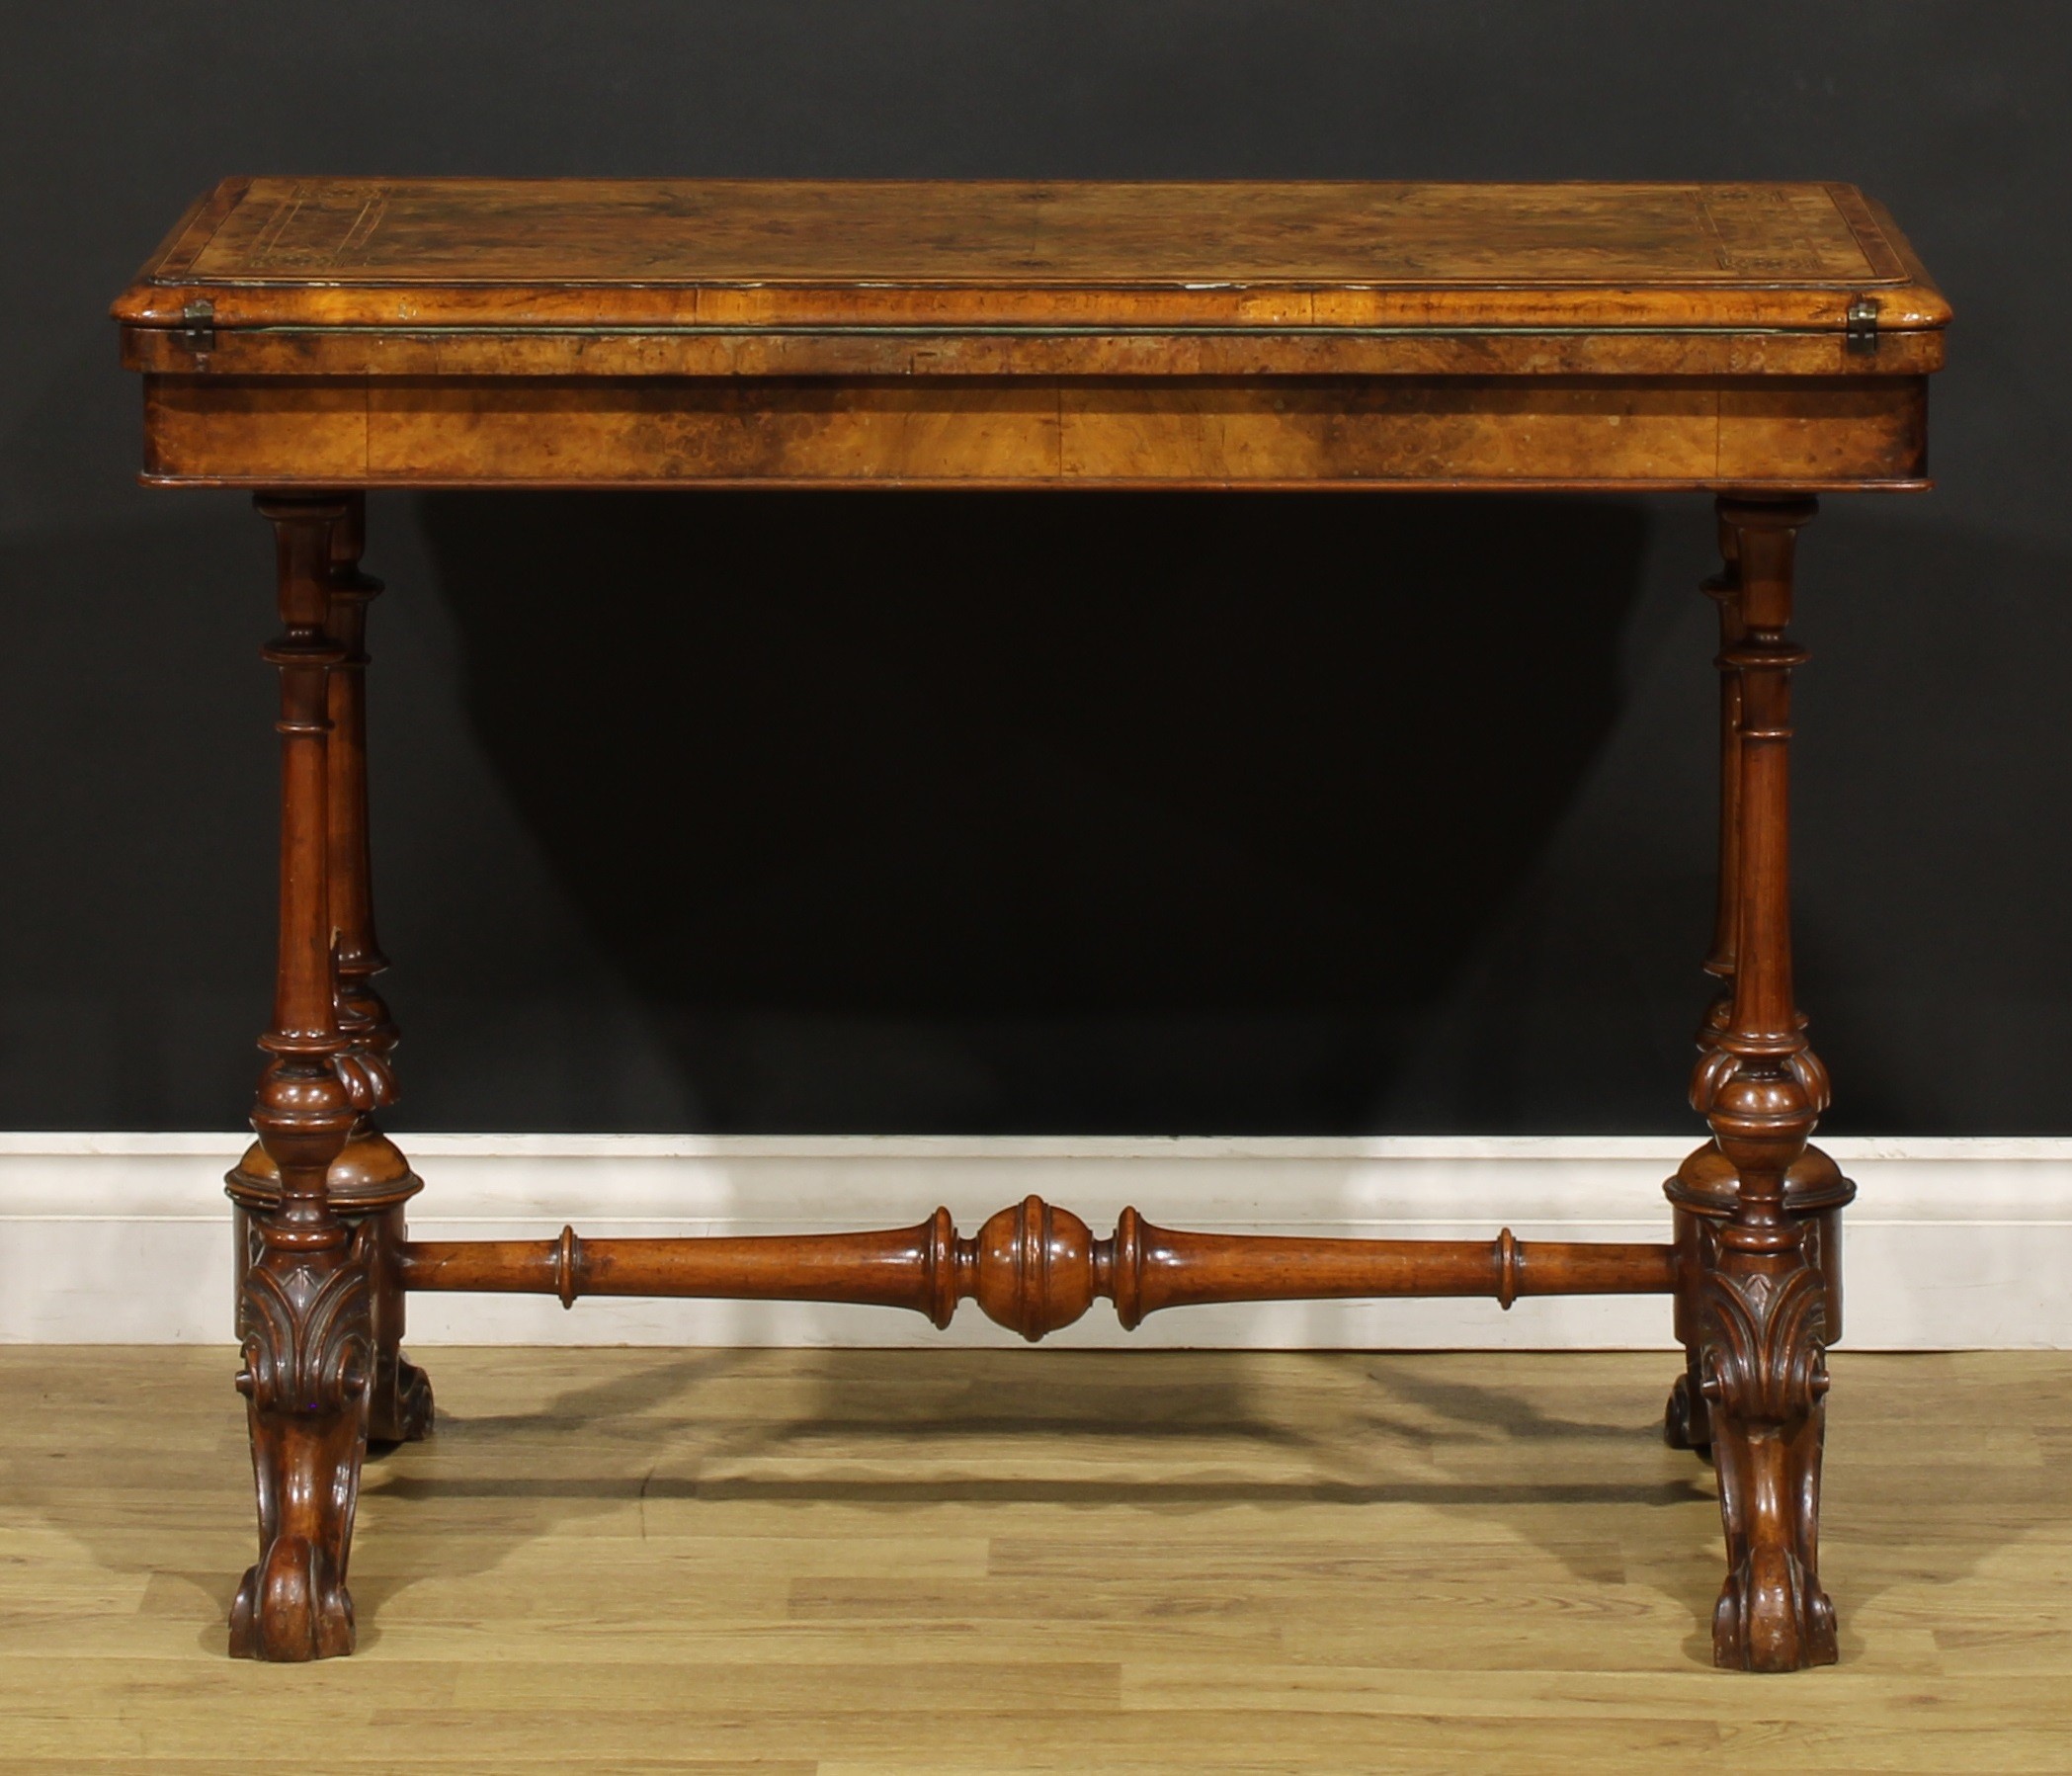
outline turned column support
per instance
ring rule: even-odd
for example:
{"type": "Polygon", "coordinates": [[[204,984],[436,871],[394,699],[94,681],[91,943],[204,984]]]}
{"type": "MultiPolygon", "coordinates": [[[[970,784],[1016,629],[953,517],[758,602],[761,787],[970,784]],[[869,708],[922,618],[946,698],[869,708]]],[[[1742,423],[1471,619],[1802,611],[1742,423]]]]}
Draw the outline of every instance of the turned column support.
{"type": "MultiPolygon", "coordinates": [[[[350,1229],[369,1232],[374,1350],[369,1435],[377,1444],[411,1440],[427,1434],[434,1412],[429,1380],[401,1351],[406,1309],[392,1254],[407,1236],[404,1204],[423,1188],[403,1154],[377,1125],[376,1112],[397,1099],[392,1057],[399,1032],[372,980],[388,966],[375,937],[370,843],[366,696],[368,605],[383,588],[359,566],[365,540],[365,494],[340,495],[341,516],[330,523],[325,556],[328,598],[325,631],[341,653],[327,673],[326,870],[337,1028],[344,1044],[334,1064],[367,1103],[327,1177],[328,1200],[350,1229]]],[[[237,1290],[256,1251],[255,1213],[279,1202],[280,1178],[262,1143],[255,1143],[224,1180],[233,1204],[237,1290]]]]}
{"type": "MultiPolygon", "coordinates": [[[[1746,634],[1739,559],[1740,532],[1721,507],[1716,523],[1721,568],[1700,586],[1718,608],[1719,760],[1717,868],[1713,931],[1702,970],[1720,983],[1697,1031],[1699,1054],[1711,1054],[1731,1020],[1740,903],[1740,826],[1742,814],[1741,671],[1734,657],[1746,634]]],[[[1675,1306],[1675,1334],[1687,1351],[1687,1371],[1674,1386],[1665,1414],[1665,1437],[1673,1447],[1708,1451],[1709,1423],[1698,1369],[1696,1291],[1716,1253],[1716,1228],[1732,1214],[1737,1192],[1737,1174],[1713,1141],[1693,1151],[1664,1189],[1673,1207],[1680,1279],[1675,1306]]],[[[1856,1187],[1819,1147],[1808,1146],[1785,1174],[1786,1212],[1802,1226],[1809,1259],[1821,1273],[1826,1296],[1827,1340],[1831,1345],[1842,1333],[1841,1209],[1854,1199],[1856,1187]]]]}
{"type": "Polygon", "coordinates": [[[1788,639],[1796,534],[1815,514],[1812,499],[1721,499],[1718,514],[1729,540],[1732,591],[1723,603],[1721,663],[1735,715],[1722,785],[1734,799],[1730,870],[1721,877],[1732,950],[1722,958],[1730,994],[1705,1039],[1693,1081],[1692,1103],[1709,1122],[1717,1155],[1734,1180],[1731,1211],[1702,1228],[1680,1294],[1693,1370],[1718,1474],[1729,1569],[1714,1617],[1714,1654],[1719,1664],[1775,1671],[1834,1660],[1835,1618],[1817,1571],[1819,1475],[1826,1387],[1827,1287],[1807,1250],[1806,1222],[1786,1201],[1795,1167],[1805,1177],[1807,1143],[1829,1099],[1828,1076],[1810,1048],[1795,1001],[1790,929],[1788,777],[1791,676],[1807,655],[1788,639]]]}
{"type": "Polygon", "coordinates": [[[263,652],[279,675],[282,771],[278,948],[274,1012],[251,1123],[278,1181],[274,1201],[256,1214],[256,1246],[240,1289],[241,1391],[247,1398],[260,1526],[261,1557],[240,1584],[231,1618],[231,1652],[264,1659],[299,1660],[350,1652],[355,1635],[346,1572],[367,1424],[373,1354],[369,1239],[353,1235],[328,1198],[327,1177],[360,1117],[374,1106],[366,1071],[343,1061],[351,1041],[339,1028],[334,975],[329,830],[330,673],[345,653],[329,631],[331,531],[346,512],[337,498],[260,496],[259,509],[276,530],[281,634],[263,652]]]}

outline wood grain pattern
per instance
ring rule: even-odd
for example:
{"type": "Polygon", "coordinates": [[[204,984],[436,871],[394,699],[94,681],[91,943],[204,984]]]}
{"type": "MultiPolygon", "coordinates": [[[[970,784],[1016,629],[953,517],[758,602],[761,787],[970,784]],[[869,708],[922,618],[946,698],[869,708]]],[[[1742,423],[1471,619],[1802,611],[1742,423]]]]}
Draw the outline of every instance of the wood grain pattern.
{"type": "Polygon", "coordinates": [[[220,326],[536,325],[552,322],[800,324],[1359,324],[1799,327],[1838,328],[1852,296],[1876,292],[1892,331],[1942,327],[1948,305],[1918,273],[1896,231],[1852,187],[1820,185],[665,181],[258,180],[227,184],[196,212],[116,304],[118,318],[145,326],[177,326],[187,301],[207,296],[220,326]]]}
{"type": "MultiPolygon", "coordinates": [[[[1020,327],[821,327],[714,326],[662,329],[581,327],[335,329],[316,326],[215,331],[207,374],[227,379],[329,376],[350,378],[712,377],[871,379],[1165,377],[1169,378],[1470,377],[1847,377],[1857,380],[1920,377],[1943,368],[1946,345],[1941,331],[1889,332],[1872,355],[1853,353],[1839,331],[1504,329],[1219,328],[1185,331],[1020,327]]],[[[123,331],[123,362],[131,371],[194,376],[198,359],[171,328],[130,326],[123,331]]]]}
{"type": "Polygon", "coordinates": [[[1599,1776],[1767,1758],[1818,1776],[2016,1776],[2064,1770],[2072,1639],[2072,1355],[1837,1356],[1824,1564],[1842,1601],[1842,1669],[1754,1684],[1711,1671],[1705,1619],[1717,1579],[1709,1471],[1653,1443],[1645,1424],[1662,1354],[442,1349],[439,1435],[369,1464],[354,1569],[363,1654],[316,1669],[257,1671],[219,1656],[220,1616],[244,1537],[241,1430],[221,1388],[231,1352],[203,1349],[0,1348],[0,1762],[12,1776],[220,1776],[312,1744],[336,1776],[689,1771],[696,1776],[1169,1776],[1178,1769],[1337,1776],[1360,1770],[1599,1776]]]}
{"type": "Polygon", "coordinates": [[[1778,278],[1833,283],[1899,280],[1889,249],[1876,264],[1827,187],[1799,185],[1545,185],[1307,182],[673,181],[379,181],[254,179],[191,262],[196,277],[226,281],[341,275],[368,282],[759,284],[768,282],[1186,283],[1220,278],[1249,283],[1734,282],[1778,278]]]}
{"type": "Polygon", "coordinates": [[[1942,367],[1949,308],[1889,217],[1851,187],[1831,185],[297,180],[229,180],[194,209],[117,303],[126,364],[144,374],[149,478],[250,486],[738,484],[1844,487],[1923,484],[1925,379],[1942,367]],[[1853,339],[1849,317],[1868,301],[1875,326],[1853,339]]]}
{"type": "Polygon", "coordinates": [[[1920,485],[1926,476],[1925,382],[1919,379],[1710,381],[1703,379],[1383,379],[1282,381],[1231,379],[843,381],[695,379],[146,379],[147,477],[160,481],[251,486],[733,484],[1131,485],[1645,485],[1658,487],[1920,485]]]}

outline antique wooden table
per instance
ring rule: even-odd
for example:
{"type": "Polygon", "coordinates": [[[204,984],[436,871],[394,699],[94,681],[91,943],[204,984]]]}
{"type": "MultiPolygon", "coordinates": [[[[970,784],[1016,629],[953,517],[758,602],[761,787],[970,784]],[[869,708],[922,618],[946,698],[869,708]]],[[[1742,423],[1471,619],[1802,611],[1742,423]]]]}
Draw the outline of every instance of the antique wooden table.
{"type": "Polygon", "coordinates": [[[1840,1334],[1839,1214],[1854,1188],[1808,1140],[1830,1094],[1793,998],[1786,862],[1792,551],[1822,490],[1925,487],[1926,378],[1941,366],[1948,308],[1886,214],[1849,186],[368,181],[230,179],[193,207],[116,304],[125,365],[142,373],[148,483],[252,489],[277,535],[283,778],[278,987],[247,1155],[227,1181],[240,1221],[240,1331],[262,1541],[232,1613],[233,1652],[298,1660],[352,1649],[348,1553],[365,1443],[423,1435],[432,1396],[398,1347],[408,1290],[485,1290],[827,1300],[911,1308],[946,1325],[962,1298],[1034,1340],[1108,1298],[1124,1325],[1180,1304],[1325,1297],[1664,1292],[1688,1358],[1668,1407],[1668,1435],[1716,1462],[1729,1568],[1713,1621],[1718,1662],[1776,1671],[1834,1659],[1836,1627],[1815,1561],[1826,1346],[1840,1334]],[[1124,1210],[1111,1238],[1034,1197],[960,1237],[945,1209],[903,1230],[807,1236],[425,1243],[408,1239],[403,1205],[422,1186],[375,1117],[393,1098],[394,1026],[375,988],[365,772],[365,488],[686,486],[1704,489],[1718,494],[1722,775],[1718,904],[1692,1100],[1711,1134],[1669,1183],[1674,1239],[1652,1245],[1312,1239],[1169,1232],[1124,1210]]]}

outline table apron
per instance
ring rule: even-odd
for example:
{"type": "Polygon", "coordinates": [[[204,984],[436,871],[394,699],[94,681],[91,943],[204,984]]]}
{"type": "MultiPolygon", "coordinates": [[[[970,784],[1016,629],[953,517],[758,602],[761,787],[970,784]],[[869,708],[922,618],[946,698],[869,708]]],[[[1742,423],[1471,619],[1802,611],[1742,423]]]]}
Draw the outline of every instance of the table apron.
{"type": "Polygon", "coordinates": [[[211,374],[145,376],[146,481],[264,487],[683,485],[1641,487],[1813,490],[1926,485],[1926,377],[1848,378],[927,378],[923,379],[232,377],[211,374]]]}

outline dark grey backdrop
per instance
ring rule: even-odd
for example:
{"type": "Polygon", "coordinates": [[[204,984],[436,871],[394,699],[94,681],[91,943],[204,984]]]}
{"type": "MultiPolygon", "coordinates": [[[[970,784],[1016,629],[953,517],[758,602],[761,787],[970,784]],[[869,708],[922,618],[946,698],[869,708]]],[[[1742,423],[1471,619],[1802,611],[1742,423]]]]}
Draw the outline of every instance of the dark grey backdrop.
{"type": "MultiPolygon", "coordinates": [[[[1230,1132],[1673,1130],[1680,1104],[1709,910],[1711,689],[1705,503],[771,495],[566,499],[380,498],[373,507],[378,883],[414,1128],[1230,1132]]],[[[2034,4],[1328,4],[796,0],[726,3],[195,5],[16,8],[0,67],[5,299],[0,304],[0,1127],[226,1128],[240,1120],[268,996],[271,782],[268,540],[240,497],[135,489],[135,387],[118,370],[105,304],[185,202],[226,171],[364,173],[1835,178],[1889,202],[1958,305],[1951,368],[1935,392],[1936,495],[1831,501],[1805,551],[1799,855],[1802,990],[1840,1090],[1832,1127],[1866,1132],[2072,1132],[2067,563],[2068,58],[2062,7],[2034,4]]]]}

